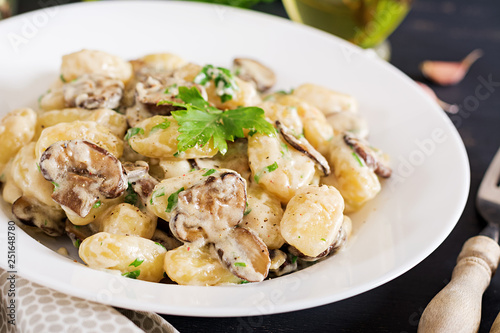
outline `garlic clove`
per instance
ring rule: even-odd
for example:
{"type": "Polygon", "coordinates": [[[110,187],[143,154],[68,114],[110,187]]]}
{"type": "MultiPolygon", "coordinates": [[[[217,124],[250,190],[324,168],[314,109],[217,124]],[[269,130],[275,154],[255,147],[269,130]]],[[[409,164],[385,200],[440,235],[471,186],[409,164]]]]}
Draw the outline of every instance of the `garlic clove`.
{"type": "Polygon", "coordinates": [[[476,49],[466,56],[463,60],[458,62],[438,61],[423,61],[420,66],[421,71],[426,78],[436,83],[444,86],[458,84],[464,77],[472,64],[484,54],[480,49],[476,49]]]}

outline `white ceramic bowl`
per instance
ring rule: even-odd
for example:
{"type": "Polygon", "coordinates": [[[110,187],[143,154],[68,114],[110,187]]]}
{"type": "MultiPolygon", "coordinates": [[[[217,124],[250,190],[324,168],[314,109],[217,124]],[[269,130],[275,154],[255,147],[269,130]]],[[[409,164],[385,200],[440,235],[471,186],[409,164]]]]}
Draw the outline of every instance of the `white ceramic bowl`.
{"type": "MultiPolygon", "coordinates": [[[[384,183],[382,193],[353,217],[354,236],[345,251],[309,268],[290,275],[256,284],[218,287],[199,287],[157,284],[124,278],[93,270],[53,252],[30,237],[22,229],[17,230],[17,270],[20,275],[51,288],[79,297],[126,308],[195,316],[244,316],[276,313],[307,308],[340,300],[374,288],[404,273],[429,255],[448,235],[456,223],[465,205],[469,187],[469,172],[467,156],[460,138],[452,124],[435,103],[423,93],[417,85],[395,68],[370,54],[325,33],[272,16],[222,6],[185,2],[111,2],[76,4],[37,11],[2,21],[0,29],[0,115],[17,107],[28,106],[36,107],[36,100],[57,77],[61,56],[85,48],[103,50],[129,59],[153,52],[174,52],[191,61],[228,66],[235,56],[245,56],[258,59],[274,69],[278,77],[277,89],[288,89],[308,81],[356,96],[361,112],[371,124],[371,141],[390,155],[393,161],[394,176],[384,183]]],[[[7,215],[0,212],[0,266],[7,269],[7,215]]],[[[52,247],[57,248],[64,241],[60,238],[52,241],[52,247]]]]}

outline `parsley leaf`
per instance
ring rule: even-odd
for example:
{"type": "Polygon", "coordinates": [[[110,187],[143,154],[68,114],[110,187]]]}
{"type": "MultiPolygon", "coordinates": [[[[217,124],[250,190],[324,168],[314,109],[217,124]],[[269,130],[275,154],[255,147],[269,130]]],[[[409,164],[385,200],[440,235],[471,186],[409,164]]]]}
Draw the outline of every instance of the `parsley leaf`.
{"type": "Polygon", "coordinates": [[[144,261],[144,259],[141,259],[137,258],[128,266],[132,266],[137,267],[143,263],[144,261]]]}
{"type": "Polygon", "coordinates": [[[259,183],[260,178],[261,178],[264,173],[269,173],[274,171],[279,168],[277,162],[274,162],[274,163],[266,167],[256,174],[254,175],[254,179],[256,183],[259,183]]]}
{"type": "Polygon", "coordinates": [[[60,74],[60,79],[63,83],[67,83],[67,81],[64,77],[63,74],[60,74]]]}
{"type": "Polygon", "coordinates": [[[140,270],[135,270],[135,271],[123,273],[122,276],[127,277],[133,279],[137,279],[137,278],[140,274],[140,270]]]}
{"type": "Polygon", "coordinates": [[[150,204],[153,205],[154,205],[153,200],[155,198],[161,197],[166,195],[165,194],[164,192],[160,193],[156,193],[158,191],[155,191],[155,192],[154,191],[150,200],[150,204]]]}
{"type": "Polygon", "coordinates": [[[178,200],[178,196],[180,192],[184,191],[184,187],[181,187],[179,190],[173,193],[169,196],[167,200],[168,204],[166,210],[166,212],[171,212],[173,209],[177,204],[178,200]]]}
{"type": "Polygon", "coordinates": [[[196,146],[203,147],[212,139],[214,148],[218,149],[223,155],[227,152],[227,141],[234,141],[235,138],[244,138],[245,136],[243,129],[253,130],[260,133],[270,135],[275,133],[274,127],[265,119],[263,109],[256,107],[244,107],[232,110],[224,111],[217,109],[204,100],[199,91],[196,87],[179,87],[179,92],[178,97],[186,103],[179,103],[168,101],[161,101],[157,105],[170,104],[182,107],[187,110],[172,111],[173,118],[179,123],[178,149],[180,153],[196,146]]]}
{"type": "Polygon", "coordinates": [[[129,129],[128,129],[125,137],[124,140],[128,142],[129,139],[133,136],[140,134],[144,134],[144,129],[138,127],[134,127],[129,129]]]}
{"type": "Polygon", "coordinates": [[[364,165],[357,153],[353,151],[352,154],[353,156],[357,161],[362,168],[364,165]]]}
{"type": "Polygon", "coordinates": [[[155,132],[162,129],[168,129],[166,128],[170,127],[170,121],[168,121],[166,117],[165,117],[163,122],[151,128],[150,132],[149,133],[150,135],[155,132]]]}
{"type": "Polygon", "coordinates": [[[124,200],[126,204],[127,203],[132,205],[136,205],[138,200],[138,196],[136,192],[134,191],[131,183],[129,183],[128,186],[124,200]]]}
{"type": "Polygon", "coordinates": [[[99,208],[101,205],[102,203],[99,199],[93,206],[93,208],[99,208]]]}
{"type": "Polygon", "coordinates": [[[239,267],[246,267],[246,264],[243,262],[236,262],[235,261],[234,266],[239,267]]]}

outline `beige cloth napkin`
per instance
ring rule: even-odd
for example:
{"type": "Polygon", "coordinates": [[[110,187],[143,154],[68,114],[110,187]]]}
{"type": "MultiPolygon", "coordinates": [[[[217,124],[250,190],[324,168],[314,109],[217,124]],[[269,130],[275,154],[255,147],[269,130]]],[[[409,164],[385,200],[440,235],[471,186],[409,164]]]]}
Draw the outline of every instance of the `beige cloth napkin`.
{"type": "Polygon", "coordinates": [[[85,333],[89,332],[130,333],[142,332],[151,333],[179,333],[174,327],[161,317],[154,313],[126,310],[100,304],[64,294],[29,281],[16,275],[15,290],[15,325],[10,324],[9,309],[10,300],[9,293],[10,280],[8,272],[0,268],[0,333],[26,332],[50,332],[85,333]]]}

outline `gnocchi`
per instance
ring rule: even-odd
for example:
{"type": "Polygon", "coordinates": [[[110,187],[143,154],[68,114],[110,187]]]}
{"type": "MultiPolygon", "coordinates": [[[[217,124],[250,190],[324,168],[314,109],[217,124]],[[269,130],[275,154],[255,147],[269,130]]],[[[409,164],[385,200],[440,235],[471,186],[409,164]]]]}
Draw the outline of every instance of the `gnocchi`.
{"type": "Polygon", "coordinates": [[[3,200],[12,205],[12,212],[20,223],[40,229],[49,236],[68,235],[78,248],[79,257],[91,268],[118,273],[125,277],[154,282],[201,286],[253,283],[287,274],[341,251],[349,240],[353,227],[348,214],[359,209],[380,192],[383,184],[378,178],[388,178],[391,173],[386,156],[366,142],[369,126],[357,111],[357,103],[353,97],[313,84],[304,84],[288,93],[272,91],[276,78],[274,71],[253,59],[235,58],[232,69],[192,63],[172,53],[154,53],[129,61],[102,51],[82,50],[63,56],[59,77],[39,100],[39,113],[27,108],[14,110],[0,120],[0,181],[3,185],[3,200]]]}

